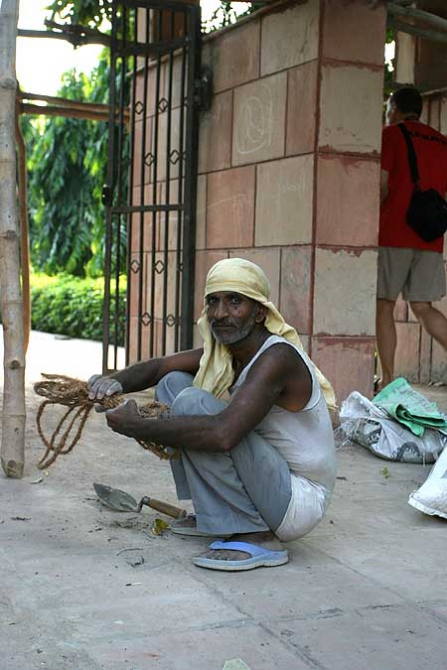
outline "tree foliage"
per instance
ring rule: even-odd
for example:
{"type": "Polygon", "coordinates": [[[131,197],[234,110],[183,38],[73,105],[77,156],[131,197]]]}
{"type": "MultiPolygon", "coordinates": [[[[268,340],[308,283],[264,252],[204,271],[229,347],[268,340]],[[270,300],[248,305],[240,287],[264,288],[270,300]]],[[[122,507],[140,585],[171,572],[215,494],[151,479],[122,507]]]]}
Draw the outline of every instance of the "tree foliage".
{"type": "MultiPolygon", "coordinates": [[[[79,24],[93,28],[99,28],[105,21],[111,23],[112,15],[112,0],[56,0],[47,7],[51,14],[51,20],[56,20],[72,24],[79,24]]],[[[246,9],[241,12],[228,0],[222,0],[209,20],[203,23],[203,31],[207,33],[215,31],[232,24],[263,6],[263,3],[253,3],[246,9]]]]}
{"type": "Polygon", "coordinates": [[[58,20],[64,23],[79,24],[93,28],[99,28],[104,21],[111,21],[112,7],[112,0],[56,0],[46,8],[51,12],[51,20],[58,20]]]}
{"type": "MultiPolygon", "coordinates": [[[[46,275],[32,274],[31,279],[32,313],[32,324],[33,328],[40,331],[60,334],[83,339],[101,340],[103,335],[103,316],[104,282],[103,278],[92,279],[88,278],[82,279],[68,275],[61,274],[56,277],[50,277],[46,275]]],[[[121,347],[124,343],[126,287],[126,277],[120,277],[118,299],[118,343],[121,347]]],[[[110,287],[115,291],[115,283],[110,287]]]]}
{"type": "Polygon", "coordinates": [[[219,5],[208,20],[203,22],[202,28],[204,33],[208,33],[216,31],[233,24],[244,17],[256,11],[260,8],[264,6],[263,3],[258,3],[254,2],[248,6],[248,8],[242,11],[229,0],[221,0],[219,5]]]}
{"type": "MultiPolygon", "coordinates": [[[[50,275],[62,271],[79,276],[89,275],[96,276],[102,273],[105,220],[105,210],[101,201],[102,189],[106,177],[108,128],[106,122],[101,122],[59,117],[47,117],[42,120],[25,120],[23,126],[29,152],[28,159],[28,181],[31,255],[33,267],[50,275]]],[[[89,76],[72,70],[63,75],[63,84],[57,95],[68,99],[104,103],[108,101],[109,67],[105,52],[98,65],[89,76]]]]}

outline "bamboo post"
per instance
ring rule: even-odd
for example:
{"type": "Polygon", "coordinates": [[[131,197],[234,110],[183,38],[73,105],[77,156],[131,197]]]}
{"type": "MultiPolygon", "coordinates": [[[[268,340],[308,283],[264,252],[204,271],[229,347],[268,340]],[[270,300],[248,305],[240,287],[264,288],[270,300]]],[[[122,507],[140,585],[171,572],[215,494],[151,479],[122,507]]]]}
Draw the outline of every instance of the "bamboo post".
{"type": "Polygon", "coordinates": [[[18,18],[18,0],[1,0],[0,5],[0,204],[0,303],[2,314],[4,341],[4,382],[2,424],[2,441],[0,451],[0,459],[3,470],[8,477],[21,478],[23,474],[24,464],[25,423],[26,419],[24,374],[25,368],[23,307],[20,284],[19,241],[17,218],[16,187],[15,128],[15,103],[17,87],[15,68],[16,39],[18,18]]]}
{"type": "Polygon", "coordinates": [[[18,183],[18,196],[20,240],[20,250],[22,286],[23,311],[24,325],[24,346],[25,356],[28,346],[31,327],[31,304],[30,281],[29,227],[28,212],[27,180],[26,147],[23,135],[20,128],[18,102],[16,99],[16,108],[15,127],[17,147],[17,153],[18,167],[17,171],[18,183]]]}

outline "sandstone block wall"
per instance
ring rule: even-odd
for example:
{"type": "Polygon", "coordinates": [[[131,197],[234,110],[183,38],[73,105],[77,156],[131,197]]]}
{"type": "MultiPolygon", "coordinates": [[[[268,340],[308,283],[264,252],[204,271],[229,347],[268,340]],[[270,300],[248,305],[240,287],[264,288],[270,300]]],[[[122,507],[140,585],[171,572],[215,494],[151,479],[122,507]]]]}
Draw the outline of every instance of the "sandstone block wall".
{"type": "Polygon", "coordinates": [[[310,0],[261,12],[246,22],[207,39],[202,59],[214,69],[215,97],[212,109],[201,119],[201,189],[205,191],[200,219],[204,227],[197,250],[196,313],[200,312],[203,279],[210,266],[219,258],[240,256],[261,264],[271,280],[272,297],[288,321],[297,328],[314,360],[334,384],[340,401],[354,388],[371,395],[374,371],[374,333],[383,79],[384,7],[372,9],[366,1],[310,0]]]}
{"type": "MultiPolygon", "coordinates": [[[[214,98],[210,111],[202,114],[200,127],[195,310],[196,320],[201,312],[203,282],[210,265],[224,257],[245,257],[263,266],[271,282],[272,298],[289,322],[297,328],[310,355],[334,385],[340,401],[354,388],[366,395],[372,394],[375,344],[374,333],[381,134],[383,90],[383,48],[385,37],[385,3],[373,9],[367,0],[310,0],[271,6],[228,29],[204,38],[203,61],[212,67],[214,75],[214,98]]],[[[157,232],[155,249],[147,248],[148,268],[163,241],[157,232]]],[[[142,121],[150,133],[151,118],[142,121]]],[[[174,237],[169,243],[174,254],[176,242],[174,237]]]]}

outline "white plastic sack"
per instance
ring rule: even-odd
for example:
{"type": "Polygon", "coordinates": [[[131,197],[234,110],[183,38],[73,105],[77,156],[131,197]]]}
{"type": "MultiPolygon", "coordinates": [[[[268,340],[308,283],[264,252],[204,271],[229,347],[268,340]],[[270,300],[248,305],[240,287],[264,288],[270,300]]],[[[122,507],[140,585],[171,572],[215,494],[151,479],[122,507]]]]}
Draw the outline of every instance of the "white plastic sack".
{"type": "Polygon", "coordinates": [[[408,502],[412,507],[429,515],[436,515],[447,519],[447,449],[445,449],[430,472],[427,479],[421,487],[410,495],[408,502]]]}
{"type": "Polygon", "coordinates": [[[391,417],[358,392],[354,390],[342,404],[340,414],[341,429],[346,438],[363,446],[379,457],[384,459],[409,463],[433,463],[438,457],[447,443],[447,438],[438,431],[433,429],[426,429],[422,438],[417,437],[409,430],[391,417]]]}

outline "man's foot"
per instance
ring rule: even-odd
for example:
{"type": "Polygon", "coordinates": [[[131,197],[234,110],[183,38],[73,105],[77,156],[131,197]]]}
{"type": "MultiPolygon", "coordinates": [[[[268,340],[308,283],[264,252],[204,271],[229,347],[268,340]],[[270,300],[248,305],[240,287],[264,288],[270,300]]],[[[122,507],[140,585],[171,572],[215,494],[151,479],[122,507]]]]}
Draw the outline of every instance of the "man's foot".
{"type": "Polygon", "coordinates": [[[283,564],[288,561],[288,555],[280,542],[271,531],[233,535],[229,542],[215,542],[200,556],[193,559],[194,565],[211,569],[230,571],[242,571],[264,566],[271,567],[283,564]]]}
{"type": "Polygon", "coordinates": [[[183,535],[203,537],[211,537],[226,538],[231,537],[231,534],[226,534],[208,533],[197,529],[196,514],[190,514],[185,517],[173,521],[170,525],[171,531],[176,534],[183,535]]]}
{"type": "MultiPolygon", "coordinates": [[[[231,538],[232,541],[247,542],[270,549],[279,550],[282,548],[281,543],[271,531],[264,531],[258,533],[238,534],[234,534],[231,538]]],[[[251,557],[247,552],[225,549],[214,550],[209,548],[201,557],[210,558],[221,560],[244,560],[251,557]]]]}

